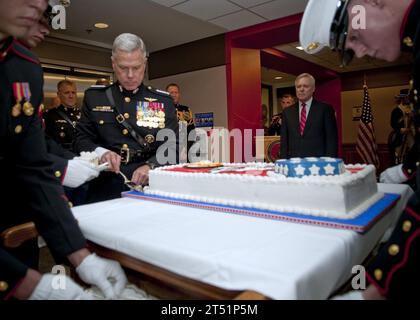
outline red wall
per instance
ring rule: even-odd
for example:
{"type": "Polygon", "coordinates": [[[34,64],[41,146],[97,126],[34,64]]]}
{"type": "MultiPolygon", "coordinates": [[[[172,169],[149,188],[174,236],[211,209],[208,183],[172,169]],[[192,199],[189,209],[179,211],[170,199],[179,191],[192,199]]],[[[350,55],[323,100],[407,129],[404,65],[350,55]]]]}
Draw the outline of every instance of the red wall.
{"type": "Polygon", "coordinates": [[[261,120],[262,116],[261,107],[261,78],[260,51],[252,49],[232,48],[232,58],[229,68],[231,72],[231,77],[229,81],[230,85],[230,92],[228,106],[228,121],[229,129],[237,128],[242,129],[257,129],[261,128],[261,120]]]}

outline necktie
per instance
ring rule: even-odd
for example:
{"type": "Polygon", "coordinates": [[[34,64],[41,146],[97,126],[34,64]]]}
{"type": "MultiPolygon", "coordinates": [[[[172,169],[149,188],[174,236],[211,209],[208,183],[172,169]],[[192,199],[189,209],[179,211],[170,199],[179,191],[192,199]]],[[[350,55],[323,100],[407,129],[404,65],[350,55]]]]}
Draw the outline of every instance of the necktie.
{"type": "Polygon", "coordinates": [[[304,103],[302,103],[301,115],[300,120],[300,125],[299,130],[300,128],[300,134],[303,135],[306,123],[307,116],[306,109],[306,104],[304,103]]]}

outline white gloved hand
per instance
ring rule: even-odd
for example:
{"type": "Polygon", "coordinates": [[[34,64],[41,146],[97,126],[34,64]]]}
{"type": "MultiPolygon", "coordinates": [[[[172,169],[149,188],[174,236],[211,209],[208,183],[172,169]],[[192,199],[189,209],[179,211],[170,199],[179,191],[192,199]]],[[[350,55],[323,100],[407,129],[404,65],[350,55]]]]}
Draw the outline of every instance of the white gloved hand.
{"type": "Polygon", "coordinates": [[[76,283],[70,278],[64,275],[44,274],[29,298],[29,300],[92,300],[95,298],[89,293],[84,291],[83,288],[76,283]]]}
{"type": "Polygon", "coordinates": [[[342,295],[338,295],[331,298],[331,300],[365,300],[363,296],[363,291],[361,290],[353,290],[351,291],[346,293],[342,295]]]}
{"type": "Polygon", "coordinates": [[[91,163],[80,159],[73,159],[68,161],[68,165],[66,173],[63,181],[63,185],[67,187],[76,188],[86,182],[98,177],[100,170],[98,167],[91,163]]]}
{"type": "Polygon", "coordinates": [[[388,169],[381,173],[380,178],[380,182],[383,183],[388,183],[399,184],[404,182],[408,180],[408,178],[404,173],[402,168],[402,164],[395,166],[388,169]]]}
{"type": "Polygon", "coordinates": [[[106,153],[110,151],[111,150],[106,149],[102,147],[97,147],[94,151],[98,156],[99,159],[102,159],[102,156],[106,153]]]}
{"type": "Polygon", "coordinates": [[[76,271],[81,280],[89,284],[94,285],[101,289],[101,290],[107,299],[116,299],[122,292],[127,282],[126,275],[118,262],[98,257],[96,254],[89,254],[76,269],[76,271]]]}

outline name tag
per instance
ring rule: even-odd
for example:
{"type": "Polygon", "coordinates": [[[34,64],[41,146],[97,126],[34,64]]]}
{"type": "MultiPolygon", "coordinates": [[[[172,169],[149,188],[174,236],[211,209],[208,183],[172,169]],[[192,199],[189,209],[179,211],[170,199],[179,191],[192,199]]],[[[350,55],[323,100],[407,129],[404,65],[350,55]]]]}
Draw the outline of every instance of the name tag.
{"type": "Polygon", "coordinates": [[[97,106],[92,109],[93,112],[113,112],[113,108],[110,106],[97,106]]]}

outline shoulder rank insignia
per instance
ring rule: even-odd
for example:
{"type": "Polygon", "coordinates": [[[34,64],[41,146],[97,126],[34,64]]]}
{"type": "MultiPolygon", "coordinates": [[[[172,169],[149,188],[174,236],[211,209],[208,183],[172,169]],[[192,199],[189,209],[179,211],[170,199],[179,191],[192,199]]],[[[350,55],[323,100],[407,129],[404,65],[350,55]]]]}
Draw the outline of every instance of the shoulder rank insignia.
{"type": "Polygon", "coordinates": [[[151,86],[147,86],[147,88],[148,90],[153,92],[159,94],[166,96],[170,96],[170,94],[166,91],[161,90],[154,88],[151,86]]]}
{"type": "Polygon", "coordinates": [[[104,90],[111,86],[112,85],[92,85],[85,91],[104,90]]]}
{"type": "Polygon", "coordinates": [[[170,95],[169,92],[157,89],[156,88],[156,92],[158,92],[169,96],[170,95]]]}

